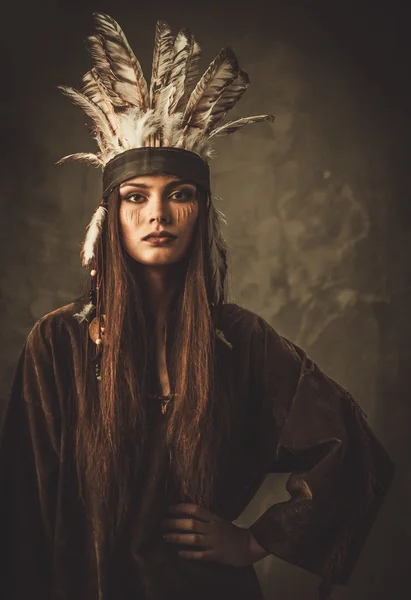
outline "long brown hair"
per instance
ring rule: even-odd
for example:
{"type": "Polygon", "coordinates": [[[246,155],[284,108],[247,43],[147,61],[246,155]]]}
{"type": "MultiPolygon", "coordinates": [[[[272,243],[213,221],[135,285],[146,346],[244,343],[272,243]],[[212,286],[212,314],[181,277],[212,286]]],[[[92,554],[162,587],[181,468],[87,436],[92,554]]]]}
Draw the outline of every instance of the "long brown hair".
{"type": "MultiPolygon", "coordinates": [[[[117,187],[108,198],[108,211],[95,257],[95,265],[100,283],[97,314],[106,314],[106,330],[101,363],[101,381],[97,384],[90,363],[91,353],[95,352],[94,343],[87,338],[85,366],[76,422],[76,459],[82,497],[91,496],[105,515],[112,535],[116,533],[128,511],[131,497],[130,485],[134,474],[139,467],[148,432],[146,406],[155,354],[150,316],[141,284],[138,265],[125,251],[120,233],[119,213],[120,195],[117,187]]],[[[231,402],[226,388],[218,383],[214,319],[217,308],[211,289],[212,267],[210,260],[208,238],[208,214],[210,197],[199,189],[199,216],[187,257],[181,265],[180,283],[168,324],[172,329],[173,344],[168,367],[171,387],[176,396],[167,409],[166,442],[170,461],[182,495],[189,501],[212,507],[216,479],[223,464],[222,445],[230,435],[231,402]]]]}

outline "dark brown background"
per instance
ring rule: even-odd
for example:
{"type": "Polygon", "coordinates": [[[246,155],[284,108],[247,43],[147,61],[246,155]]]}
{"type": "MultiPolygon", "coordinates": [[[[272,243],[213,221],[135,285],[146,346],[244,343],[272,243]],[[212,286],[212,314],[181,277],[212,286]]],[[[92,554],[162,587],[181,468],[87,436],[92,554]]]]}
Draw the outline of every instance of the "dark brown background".
{"type": "MultiPolygon", "coordinates": [[[[48,0],[25,7],[10,1],[1,27],[2,93],[1,254],[1,395],[4,400],[19,351],[33,323],[46,313],[72,300],[79,293],[80,270],[79,247],[101,189],[99,171],[79,165],[52,166],[63,154],[94,149],[85,125],[86,117],[56,90],[57,83],[78,86],[90,63],[83,41],[92,31],[92,11],[106,11],[121,23],[149,78],[155,21],[166,18],[174,28],[190,27],[204,48],[204,69],[223,45],[232,45],[253,84],[233,113],[237,116],[275,112],[277,123],[256,125],[218,141],[218,156],[212,164],[214,192],[223,198],[219,207],[227,217],[226,235],[231,251],[232,299],[265,317],[279,332],[304,347],[328,374],[350,389],[369,416],[369,422],[398,466],[394,483],[348,587],[336,590],[335,600],[400,599],[411,596],[410,505],[411,408],[409,382],[411,216],[409,191],[410,103],[410,59],[406,9],[396,2],[272,2],[170,2],[100,2],[48,0]]],[[[267,598],[314,600],[317,578],[270,556],[256,566],[267,598]]],[[[269,477],[238,523],[252,523],[269,504],[286,497],[283,477],[269,477]]]]}

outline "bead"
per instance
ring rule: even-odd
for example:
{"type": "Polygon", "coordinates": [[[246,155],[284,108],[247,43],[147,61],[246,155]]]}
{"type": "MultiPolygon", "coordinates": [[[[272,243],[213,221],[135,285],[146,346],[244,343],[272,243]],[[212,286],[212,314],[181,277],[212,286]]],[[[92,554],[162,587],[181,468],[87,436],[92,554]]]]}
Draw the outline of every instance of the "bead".
{"type": "Polygon", "coordinates": [[[95,342],[97,344],[95,345],[100,345],[102,343],[102,339],[101,338],[97,338],[95,342]]]}
{"type": "Polygon", "coordinates": [[[94,268],[93,270],[91,270],[90,274],[93,278],[97,273],[97,272],[94,268]]]}

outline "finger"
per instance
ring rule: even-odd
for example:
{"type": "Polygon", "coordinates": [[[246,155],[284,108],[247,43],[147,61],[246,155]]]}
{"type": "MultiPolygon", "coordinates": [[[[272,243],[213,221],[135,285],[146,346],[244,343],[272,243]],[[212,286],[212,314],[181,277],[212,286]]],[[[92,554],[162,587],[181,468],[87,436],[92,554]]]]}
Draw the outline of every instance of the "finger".
{"type": "Polygon", "coordinates": [[[182,550],[177,553],[182,558],[193,560],[215,560],[215,553],[211,550],[192,551],[188,550],[182,550]]]}
{"type": "Polygon", "coordinates": [[[169,533],[162,536],[166,540],[164,541],[171,543],[175,543],[185,545],[192,545],[199,546],[207,548],[208,546],[205,537],[201,534],[187,534],[173,533],[169,533]]]}
{"type": "Polygon", "coordinates": [[[188,518],[163,519],[160,524],[162,530],[166,531],[175,529],[193,531],[206,534],[207,532],[205,528],[206,524],[196,519],[188,518]]]}
{"type": "Polygon", "coordinates": [[[175,514],[185,514],[193,516],[206,522],[211,521],[218,520],[217,516],[207,509],[196,504],[184,503],[180,503],[182,504],[173,505],[168,508],[168,512],[175,514]]]}

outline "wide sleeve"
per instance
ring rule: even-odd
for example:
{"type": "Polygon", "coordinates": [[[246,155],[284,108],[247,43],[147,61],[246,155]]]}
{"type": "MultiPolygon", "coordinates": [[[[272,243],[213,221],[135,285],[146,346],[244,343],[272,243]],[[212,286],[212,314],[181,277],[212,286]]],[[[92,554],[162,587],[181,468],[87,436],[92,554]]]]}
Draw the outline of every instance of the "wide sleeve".
{"type": "Polygon", "coordinates": [[[40,320],[32,329],[20,353],[4,415],[0,437],[0,596],[9,600],[22,600],[30,590],[32,597],[48,599],[51,593],[52,561],[56,497],[58,487],[61,421],[58,407],[53,355],[47,335],[47,323],[40,320]]]}
{"type": "Polygon", "coordinates": [[[254,538],[268,552],[318,575],[322,578],[319,598],[328,598],[333,583],[346,584],[354,567],[392,479],[394,468],[392,461],[369,427],[359,406],[347,391],[330,379],[297,347],[277,334],[262,318],[253,338],[252,348],[253,391],[258,413],[259,442],[262,459],[266,461],[268,472],[291,472],[286,485],[290,500],[270,506],[250,528],[254,538]]]}

